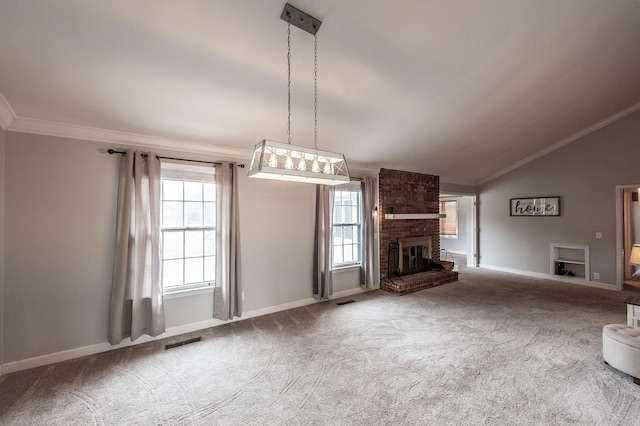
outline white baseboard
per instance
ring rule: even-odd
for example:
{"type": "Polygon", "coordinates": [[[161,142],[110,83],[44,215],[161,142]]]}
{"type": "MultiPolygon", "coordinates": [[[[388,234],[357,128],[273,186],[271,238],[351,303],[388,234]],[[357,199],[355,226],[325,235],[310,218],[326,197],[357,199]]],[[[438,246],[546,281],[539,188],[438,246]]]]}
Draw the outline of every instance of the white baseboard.
{"type": "MultiPolygon", "coordinates": [[[[0,364],[0,375],[64,361],[126,347],[150,342],[187,333],[205,329],[229,323],[300,307],[322,302],[312,297],[296,301],[245,312],[242,317],[227,321],[212,319],[183,325],[167,329],[161,336],[153,337],[144,334],[134,342],[127,338],[117,345],[112,345],[107,342],[72,349],[2,364],[0,364]]],[[[370,291],[359,287],[334,293],[329,299],[336,299],[370,291]]]]}
{"type": "Polygon", "coordinates": [[[484,264],[480,264],[479,267],[482,268],[497,271],[510,273],[532,277],[545,279],[549,279],[551,275],[540,273],[536,273],[534,272],[515,269],[498,266],[484,264]]]}
{"type": "Polygon", "coordinates": [[[451,250],[446,250],[453,255],[467,256],[467,254],[466,252],[451,250]]]}
{"type": "Polygon", "coordinates": [[[478,267],[486,269],[526,276],[550,280],[566,282],[581,285],[603,289],[610,290],[618,290],[617,286],[613,284],[601,282],[588,281],[584,279],[560,276],[521,270],[485,264],[482,264],[478,267]]]}

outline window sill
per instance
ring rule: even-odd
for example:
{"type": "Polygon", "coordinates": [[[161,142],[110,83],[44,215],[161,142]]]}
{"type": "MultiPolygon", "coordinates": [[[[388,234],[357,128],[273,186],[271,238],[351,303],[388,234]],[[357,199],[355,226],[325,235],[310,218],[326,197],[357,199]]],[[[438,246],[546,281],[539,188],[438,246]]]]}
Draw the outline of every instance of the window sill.
{"type": "Polygon", "coordinates": [[[333,272],[337,273],[346,272],[359,269],[361,268],[361,264],[357,263],[359,264],[347,265],[333,268],[332,271],[333,272]]]}
{"type": "Polygon", "coordinates": [[[458,239],[458,235],[452,236],[454,235],[440,235],[441,238],[450,239],[458,239]]]}
{"type": "Polygon", "coordinates": [[[165,300],[186,297],[194,296],[204,294],[213,293],[215,289],[215,286],[209,286],[205,287],[201,287],[189,289],[179,290],[168,292],[163,294],[163,299],[165,300]]]}

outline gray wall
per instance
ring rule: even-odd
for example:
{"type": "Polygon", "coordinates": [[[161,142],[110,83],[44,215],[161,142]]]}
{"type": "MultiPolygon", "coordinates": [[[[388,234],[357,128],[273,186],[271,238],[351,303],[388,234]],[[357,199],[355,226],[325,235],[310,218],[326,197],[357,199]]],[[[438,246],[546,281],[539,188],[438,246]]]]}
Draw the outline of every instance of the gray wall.
{"type": "Polygon", "coordinates": [[[5,219],[5,133],[0,127],[0,366],[4,361],[4,311],[5,299],[4,295],[5,279],[5,225],[4,227],[5,219]]]}
{"type": "MultiPolygon", "coordinates": [[[[5,363],[106,342],[114,245],[117,181],[119,156],[105,154],[108,144],[10,132],[6,132],[6,191],[6,259],[4,333],[5,363]]],[[[311,185],[248,179],[245,169],[240,171],[239,190],[240,195],[242,267],[245,297],[244,312],[312,298],[311,282],[314,218],[315,187],[311,185]]],[[[165,308],[167,328],[211,319],[211,295],[167,299],[165,308]]],[[[337,273],[334,279],[334,292],[360,287],[357,270],[337,273]]],[[[217,158],[199,156],[200,159],[222,160],[217,158]]],[[[176,156],[180,153],[155,151],[176,156]]],[[[248,165],[249,159],[236,159],[248,165]]]]}
{"type": "Polygon", "coordinates": [[[477,193],[477,187],[473,186],[451,183],[440,181],[440,194],[474,195],[478,194],[477,193]]]}
{"type": "Polygon", "coordinates": [[[636,112],[568,145],[481,186],[479,192],[480,265],[490,265],[531,272],[549,274],[549,244],[553,242],[589,245],[590,249],[591,273],[599,272],[603,283],[615,284],[616,257],[615,252],[616,200],[615,185],[640,184],[640,112],[636,112]],[[510,197],[561,196],[561,217],[509,217],[509,201],[510,197]],[[594,238],[597,231],[604,233],[602,239],[594,238]]]}

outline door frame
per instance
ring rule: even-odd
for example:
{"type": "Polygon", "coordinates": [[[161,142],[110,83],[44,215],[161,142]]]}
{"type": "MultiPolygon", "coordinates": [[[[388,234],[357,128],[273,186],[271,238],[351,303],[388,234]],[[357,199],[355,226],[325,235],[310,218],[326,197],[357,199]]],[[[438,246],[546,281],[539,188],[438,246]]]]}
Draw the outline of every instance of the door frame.
{"type": "Polygon", "coordinates": [[[477,203],[478,195],[474,193],[451,191],[443,191],[447,196],[460,197],[469,197],[471,202],[470,211],[466,212],[468,215],[468,222],[466,227],[467,251],[467,267],[479,267],[478,244],[478,214],[477,203]]]}

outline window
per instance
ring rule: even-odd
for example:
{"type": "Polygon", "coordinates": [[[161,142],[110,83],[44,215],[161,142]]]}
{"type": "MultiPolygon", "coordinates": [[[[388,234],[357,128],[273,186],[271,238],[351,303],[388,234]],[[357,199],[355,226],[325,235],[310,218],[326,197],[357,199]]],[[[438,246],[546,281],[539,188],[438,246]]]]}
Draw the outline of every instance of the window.
{"type": "Polygon", "coordinates": [[[444,237],[454,238],[458,238],[458,204],[457,200],[448,200],[444,201],[440,201],[440,214],[446,214],[446,218],[442,218],[440,221],[440,235],[444,237]]]}
{"type": "Polygon", "coordinates": [[[362,197],[360,184],[345,184],[335,189],[333,216],[333,234],[332,238],[333,252],[332,267],[341,267],[360,264],[362,257],[362,197]]]}
{"type": "Polygon", "coordinates": [[[161,279],[164,292],[211,286],[215,283],[216,227],[216,197],[215,168],[188,166],[163,163],[162,175],[160,241],[161,247],[161,279]]]}

